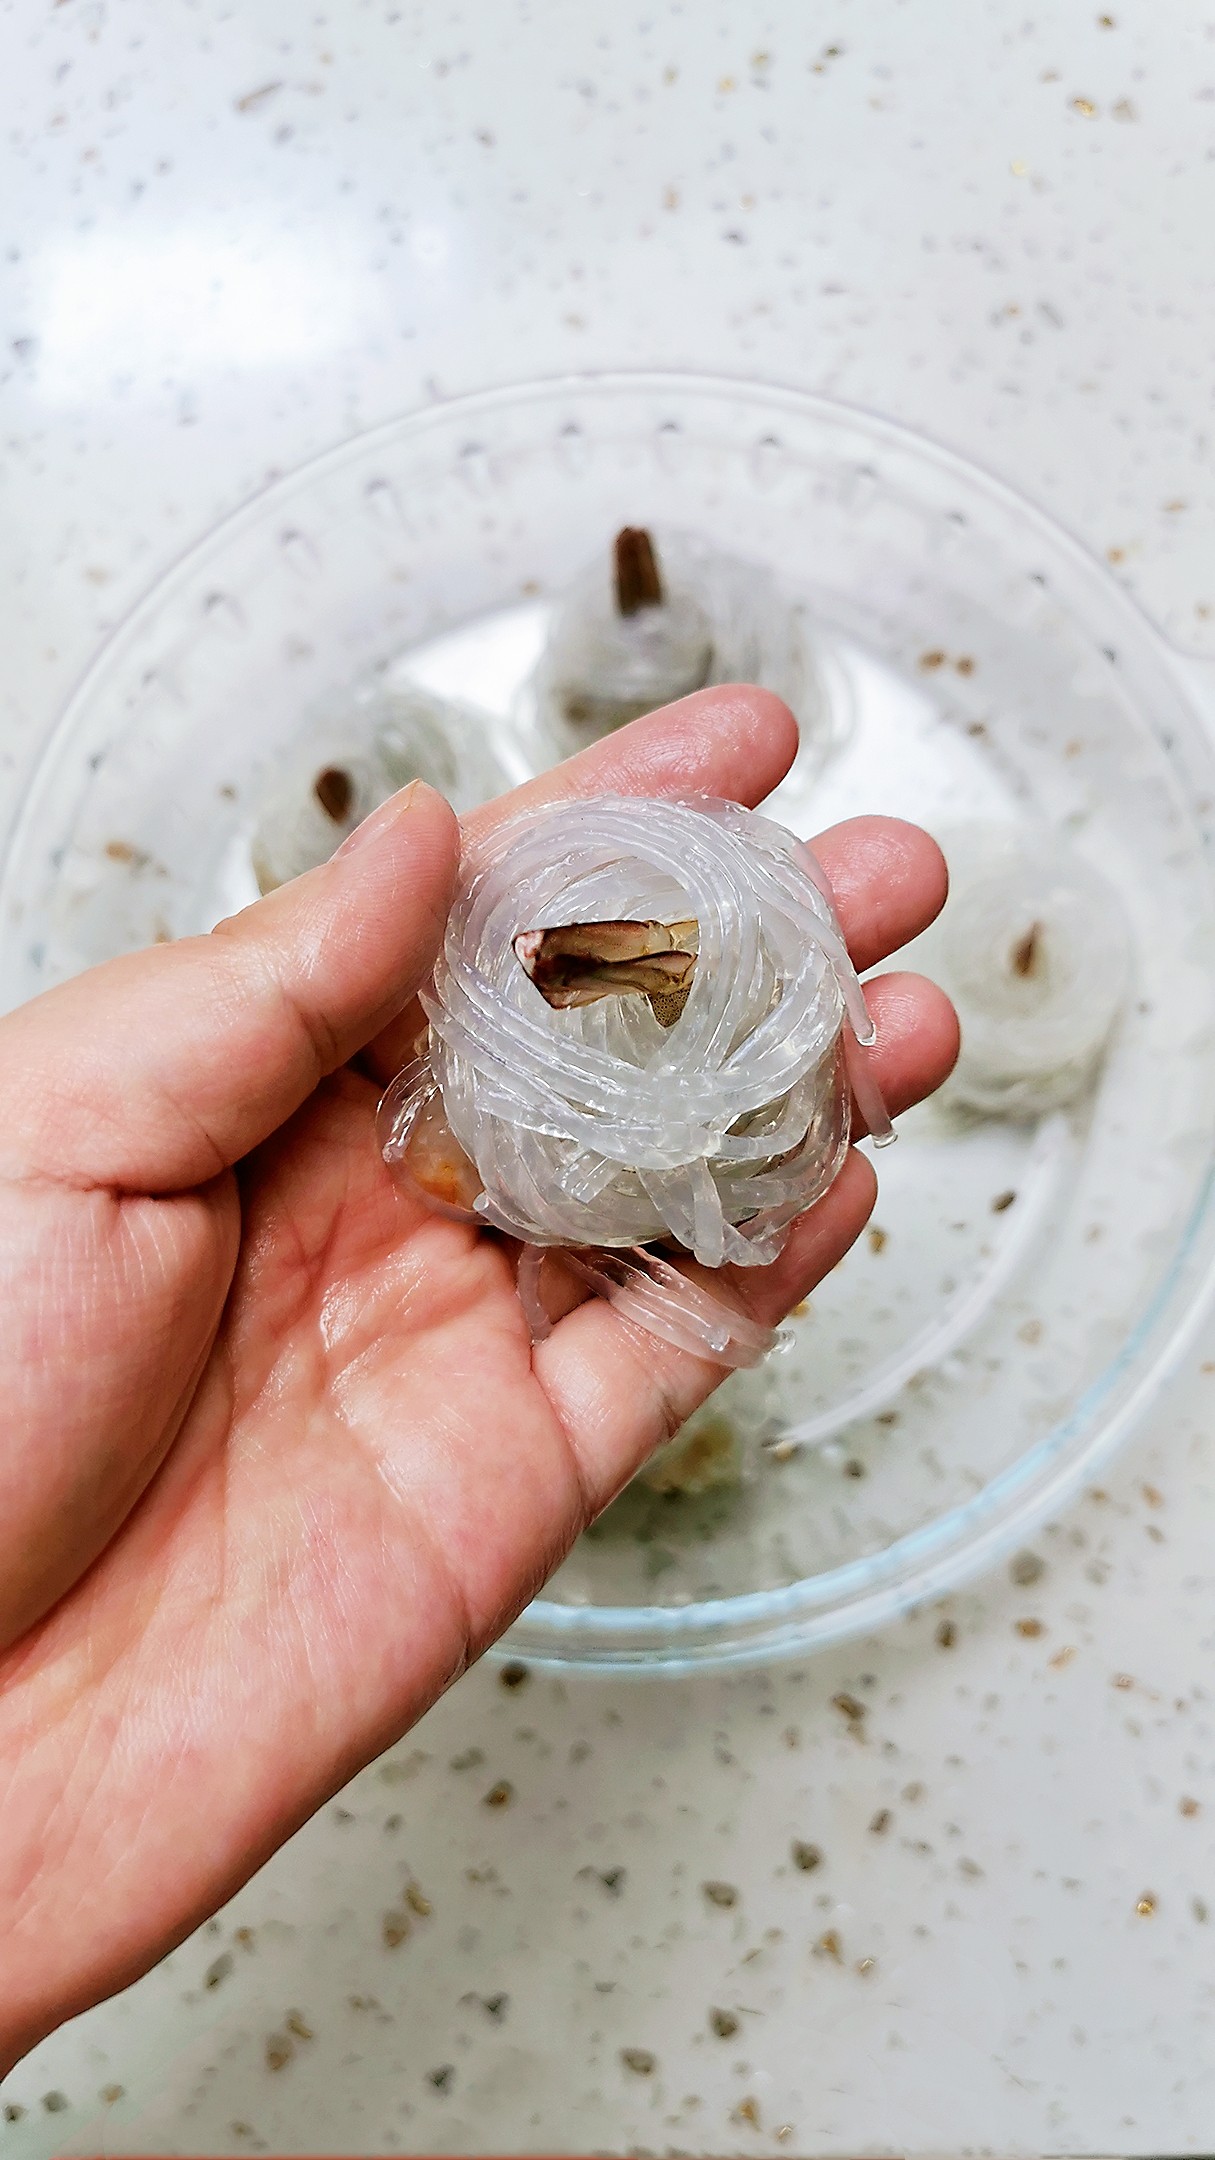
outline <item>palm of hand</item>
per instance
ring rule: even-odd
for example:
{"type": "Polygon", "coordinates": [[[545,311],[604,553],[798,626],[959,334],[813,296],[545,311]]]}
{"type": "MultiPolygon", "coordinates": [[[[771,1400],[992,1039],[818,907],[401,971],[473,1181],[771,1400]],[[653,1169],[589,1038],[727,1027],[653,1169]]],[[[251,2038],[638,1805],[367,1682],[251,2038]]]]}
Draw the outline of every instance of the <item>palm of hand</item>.
{"type": "MultiPolygon", "coordinates": [[[[573,1310],[533,1355],[507,1247],[428,1213],[395,1189],[374,1145],[375,1085],[341,1063],[390,1019],[429,962],[453,846],[444,808],[430,797],[382,820],[381,842],[266,901],[237,924],[246,969],[236,1021],[223,941],[205,940],[95,972],[9,1021],[10,1100],[102,1019],[120,1072],[143,1059],[146,1098],[105,1100],[106,1074],[96,1075],[76,1159],[46,1174],[48,1124],[9,1139],[8,1322],[0,1372],[15,1372],[21,1438],[0,1478],[14,1561],[0,1597],[0,1763],[8,1766],[0,1888],[8,1928],[0,2068],[58,2020],[133,1977],[208,1912],[348,1775],[399,1734],[527,1600],[582,1526],[721,1376],[701,1359],[641,1342],[595,1301],[573,1310]],[[367,930],[412,881],[412,925],[367,930]],[[295,938],[296,967],[264,979],[295,938]]],[[[766,699],[713,692],[624,732],[568,769],[569,789],[711,786],[721,793],[766,793],[789,755],[789,730],[766,699]]],[[[929,919],[942,890],[934,852],[879,827],[841,842],[835,868],[854,885],[849,932],[864,967],[929,919]]],[[[758,1314],[773,1320],[837,1259],[861,1229],[873,1195],[869,1168],[854,1155],[828,1199],[803,1222],[781,1261],[745,1286],[758,1314]]],[[[885,1083],[896,1109],[938,1081],[954,1049],[947,1011],[905,977],[876,996],[885,1083]]]]}
{"type": "MultiPolygon", "coordinates": [[[[229,1175],[190,1195],[128,1201],[124,1242],[157,1261],[133,1310],[124,1266],[103,1283],[86,1327],[59,1315],[82,1384],[92,1391],[129,1328],[173,1343],[173,1376],[156,1367],[115,1432],[111,1466],[129,1448],[141,1470],[172,1452],[79,1588],[13,1648],[0,1672],[10,1716],[31,1700],[21,1788],[4,1812],[15,1858],[48,1818],[59,1824],[51,1852],[58,1909],[77,1940],[96,1884],[127,1878],[117,1936],[93,1946],[110,1963],[143,1900],[154,1907],[203,1820],[233,1849],[257,1858],[440,1691],[541,1580],[586,1516],[577,1463],[533,1366],[506,1249],[428,1213],[394,1188],[377,1156],[372,1083],[350,1073],[326,1083],[277,1136],[229,1175]],[[53,1805],[68,1766],[90,1795],[85,1819],[53,1805]],[[149,1794],[158,1796],[152,1831],[132,1854],[128,1825],[149,1794]],[[252,1735],[262,1763],[233,1782],[233,1751],[252,1735]]],[[[77,1280],[78,1195],[43,1201],[66,1220],[46,1224],[67,1280],[77,1280]]],[[[36,1906],[27,1917],[45,1955],[48,1914],[36,1906]]],[[[95,1261],[89,1222],[81,1262],[95,1261]]]]}

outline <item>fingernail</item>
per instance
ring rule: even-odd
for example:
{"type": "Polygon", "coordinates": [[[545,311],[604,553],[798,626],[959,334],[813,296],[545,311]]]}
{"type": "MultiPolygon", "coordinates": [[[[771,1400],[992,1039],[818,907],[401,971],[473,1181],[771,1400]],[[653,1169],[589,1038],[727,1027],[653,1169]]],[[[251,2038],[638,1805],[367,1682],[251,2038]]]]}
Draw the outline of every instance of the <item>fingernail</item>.
{"type": "Polygon", "coordinates": [[[344,858],[377,841],[382,833],[397,823],[402,816],[407,814],[418,792],[427,784],[416,778],[392,796],[364,819],[335,851],[333,860],[344,858]]]}

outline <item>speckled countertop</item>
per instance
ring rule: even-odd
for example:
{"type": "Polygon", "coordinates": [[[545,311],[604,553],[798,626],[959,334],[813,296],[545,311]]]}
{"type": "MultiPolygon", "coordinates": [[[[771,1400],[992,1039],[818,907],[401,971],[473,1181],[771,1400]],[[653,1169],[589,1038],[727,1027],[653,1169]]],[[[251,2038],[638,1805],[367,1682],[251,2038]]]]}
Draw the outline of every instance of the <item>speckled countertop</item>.
{"type": "MultiPolygon", "coordinates": [[[[175,553],[277,471],[402,408],[496,381],[596,364],[698,365],[806,385],[896,414],[1012,477],[1104,553],[1179,643],[1215,651],[1211,233],[1215,219],[1215,22],[1183,5],[949,5],[878,0],[612,9],[599,0],[296,9],[279,0],[42,0],[4,12],[0,226],[6,273],[0,589],[6,594],[1,749],[10,790],[101,637],[175,553]]],[[[1,2137],[18,2160],[55,2151],[345,2151],[1136,2152],[1209,2148],[1215,2111],[1215,1749],[1210,1676],[1215,1617],[1215,1331],[1208,1332],[1146,1435],[1016,1570],[890,1634],[791,1671],[638,1685],[479,1671],[291,1843],[224,1914],[136,1989],[48,2042],[9,2080],[1,2137]]]]}

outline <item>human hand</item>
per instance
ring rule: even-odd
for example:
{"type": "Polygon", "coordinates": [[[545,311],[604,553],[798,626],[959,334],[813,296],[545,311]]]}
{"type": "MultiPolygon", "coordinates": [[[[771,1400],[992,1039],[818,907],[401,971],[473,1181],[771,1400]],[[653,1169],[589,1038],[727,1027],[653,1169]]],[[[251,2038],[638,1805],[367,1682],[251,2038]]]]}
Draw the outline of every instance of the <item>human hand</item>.
{"type": "MultiPolygon", "coordinates": [[[[447,804],[418,785],[376,812],[333,860],[202,937],[110,962],[0,1021],[0,1702],[0,2073],[57,2023],[134,1979],[230,1895],[323,1800],[404,1731],[526,1603],[584,1526],[722,1377],[720,1366],[634,1334],[600,1301],[582,1303],[532,1352],[505,1243],[429,1213],[393,1186],[374,1143],[377,1086],[399,1063],[407,1003],[429,970],[453,887],[459,838],[447,804]]],[[[560,794],[706,792],[755,803],[782,777],[797,744],[791,716],[765,692],[715,688],[633,724],[479,819],[560,794]]],[[[864,818],[816,840],[857,965],[866,970],[928,924],[944,899],[945,868],[931,840],[896,821],[864,818]]],[[[875,1194],[870,1164],[856,1152],[770,1269],[727,1272],[730,1294],[772,1324],[831,1268],[863,1228],[875,1194]]],[[[943,996],[918,978],[891,974],[868,986],[881,1086],[896,1113],[941,1082],[957,1050],[954,1018],[943,996]]]]}

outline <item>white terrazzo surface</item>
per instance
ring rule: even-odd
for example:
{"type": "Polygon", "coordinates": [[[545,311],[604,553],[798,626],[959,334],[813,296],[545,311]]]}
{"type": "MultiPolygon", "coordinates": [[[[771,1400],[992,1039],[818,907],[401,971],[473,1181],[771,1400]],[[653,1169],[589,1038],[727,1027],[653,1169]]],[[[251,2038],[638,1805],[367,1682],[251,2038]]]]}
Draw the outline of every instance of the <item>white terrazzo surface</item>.
{"type": "MultiPolygon", "coordinates": [[[[99,640],[171,558],[272,474],[403,407],[498,381],[596,364],[692,365],[792,382],[889,411],[1011,477],[1108,556],[1179,643],[1215,652],[1212,402],[1215,20],[1178,0],[1042,7],[859,0],[610,8],[601,0],[289,8],[282,0],[17,0],[0,17],[0,244],[6,268],[0,589],[6,595],[1,748],[9,791],[99,640]]],[[[403,1746],[307,1828],[222,1917],[129,1994],[45,2043],[5,2086],[7,2153],[229,2151],[1188,2152],[1210,2147],[1215,2116],[1215,1682],[1215,1326],[1138,1445],[1036,1550],[1046,1567],[1032,1584],[1001,1578],[890,1635],[791,1672],[646,1685],[473,1673],[403,1746]],[[843,1690],[867,1707],[851,1722],[831,1702],[843,1690]],[[795,1839],[822,1850],[818,1867],[794,1864],[795,1839]]]]}

